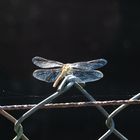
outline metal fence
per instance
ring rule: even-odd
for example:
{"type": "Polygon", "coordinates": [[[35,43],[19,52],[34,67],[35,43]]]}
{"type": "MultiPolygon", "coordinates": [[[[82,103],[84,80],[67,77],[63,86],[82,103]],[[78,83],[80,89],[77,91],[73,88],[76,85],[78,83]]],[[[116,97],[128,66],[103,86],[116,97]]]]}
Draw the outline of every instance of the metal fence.
{"type": "Polygon", "coordinates": [[[21,125],[25,119],[27,119],[30,115],[34,113],[41,108],[59,108],[78,107],[93,106],[97,108],[106,119],[105,123],[108,129],[98,140],[104,140],[108,138],[113,132],[118,138],[118,139],[125,140],[129,140],[115,128],[115,123],[113,119],[116,115],[117,115],[129,105],[132,104],[139,104],[140,102],[138,99],[140,98],[140,93],[139,93],[128,100],[106,101],[97,101],[78,83],[79,79],[76,77],[72,75],[67,75],[69,76],[66,76],[58,88],[56,92],[36,105],[20,105],[4,106],[0,106],[0,111],[1,115],[2,115],[15,124],[14,126],[14,130],[16,133],[17,134],[13,140],[20,140],[20,139],[24,140],[28,140],[27,135],[26,137],[23,130],[23,126],[21,125]],[[68,103],[64,103],[50,104],[52,101],[60,95],[72,88],[73,86],[77,88],[89,101],[90,102],[84,102],[68,103]],[[13,116],[6,112],[6,110],[20,110],[22,109],[29,109],[26,113],[21,116],[17,121],[13,116]],[[110,113],[105,110],[103,106],[105,105],[120,105],[119,107],[112,112],[110,113]]]}

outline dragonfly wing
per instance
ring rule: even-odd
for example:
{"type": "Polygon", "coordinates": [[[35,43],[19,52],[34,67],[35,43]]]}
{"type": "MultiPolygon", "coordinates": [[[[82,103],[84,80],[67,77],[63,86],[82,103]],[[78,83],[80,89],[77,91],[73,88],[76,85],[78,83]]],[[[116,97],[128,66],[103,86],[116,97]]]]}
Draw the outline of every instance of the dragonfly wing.
{"type": "Polygon", "coordinates": [[[107,64],[107,60],[103,59],[98,59],[96,60],[89,61],[85,62],[82,62],[72,63],[71,66],[72,67],[76,69],[79,69],[87,71],[87,70],[90,71],[94,69],[98,69],[98,68],[102,67],[107,64]]]}
{"type": "Polygon", "coordinates": [[[57,78],[58,74],[59,76],[60,70],[61,69],[38,69],[34,71],[33,74],[34,77],[39,80],[47,82],[54,82],[57,78]]]}
{"type": "Polygon", "coordinates": [[[37,56],[33,58],[32,61],[36,66],[43,68],[51,68],[58,67],[62,67],[63,63],[56,61],[50,60],[40,57],[37,56]]]}
{"type": "Polygon", "coordinates": [[[81,81],[86,83],[87,82],[93,82],[98,80],[102,78],[103,77],[103,73],[97,70],[87,71],[74,70],[73,73],[73,75],[81,79],[81,81]]]}

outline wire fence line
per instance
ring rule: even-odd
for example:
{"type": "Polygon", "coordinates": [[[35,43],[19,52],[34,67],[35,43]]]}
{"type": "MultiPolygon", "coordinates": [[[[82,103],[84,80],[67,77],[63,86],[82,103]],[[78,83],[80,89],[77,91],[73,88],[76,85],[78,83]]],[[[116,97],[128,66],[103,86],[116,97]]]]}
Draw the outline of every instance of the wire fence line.
{"type": "MultiPolygon", "coordinates": [[[[54,103],[46,104],[39,109],[49,109],[64,108],[72,108],[87,107],[96,107],[97,105],[106,106],[116,106],[124,104],[133,105],[140,104],[140,100],[112,100],[108,101],[102,101],[86,102],[77,102],[61,103],[54,103]]],[[[25,104],[23,105],[10,105],[0,106],[0,110],[12,111],[15,110],[28,110],[34,107],[35,106],[37,105],[35,104],[25,104]]]]}
{"type": "Polygon", "coordinates": [[[42,108],[48,109],[51,108],[61,108],[78,107],[82,107],[93,106],[97,108],[105,118],[105,123],[108,129],[98,140],[103,140],[107,139],[113,132],[118,138],[118,139],[125,140],[129,140],[115,128],[115,123],[113,119],[117,114],[129,105],[134,104],[140,104],[140,99],[139,101],[140,95],[140,93],[139,93],[128,100],[122,100],[102,101],[97,101],[79,84],[78,83],[79,79],[76,77],[72,75],[67,75],[69,76],[66,76],[58,88],[58,90],[53,94],[45,99],[39,103],[35,105],[36,104],[30,105],[18,105],[4,106],[0,106],[0,111],[1,115],[2,115],[15,124],[14,127],[14,129],[17,134],[13,140],[20,140],[20,139],[24,140],[28,140],[28,138],[24,135],[23,130],[22,122],[38,110],[42,108]],[[56,103],[50,104],[54,99],[68,90],[73,86],[77,88],[89,101],[90,102],[81,102],[63,103],[56,103]],[[15,118],[5,111],[6,110],[20,110],[23,109],[30,109],[17,120],[15,118]],[[106,105],[120,105],[120,106],[116,108],[113,112],[109,113],[102,107],[106,105]]]}

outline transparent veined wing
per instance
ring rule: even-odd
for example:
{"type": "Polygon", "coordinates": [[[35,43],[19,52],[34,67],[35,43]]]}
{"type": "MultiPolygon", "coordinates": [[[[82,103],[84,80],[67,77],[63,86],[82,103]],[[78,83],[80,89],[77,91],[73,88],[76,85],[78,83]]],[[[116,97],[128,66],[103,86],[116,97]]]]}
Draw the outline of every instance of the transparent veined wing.
{"type": "Polygon", "coordinates": [[[71,66],[72,67],[76,69],[79,69],[87,71],[91,71],[95,69],[97,69],[101,67],[102,67],[107,64],[107,60],[103,59],[96,59],[98,60],[94,60],[85,62],[78,62],[70,64],[71,66]]]}
{"type": "Polygon", "coordinates": [[[73,75],[81,79],[83,83],[84,81],[85,83],[88,82],[93,82],[98,80],[102,78],[103,77],[103,73],[97,70],[87,71],[83,71],[74,69],[76,70],[73,71],[73,75]]]}
{"type": "Polygon", "coordinates": [[[60,71],[59,67],[58,69],[38,69],[33,72],[33,76],[37,79],[43,81],[48,82],[51,83],[49,82],[54,82],[57,78],[60,72],[60,71]]]}
{"type": "Polygon", "coordinates": [[[32,61],[36,66],[43,68],[48,68],[61,67],[63,66],[63,63],[56,61],[50,60],[40,57],[37,56],[33,58],[32,61]]]}

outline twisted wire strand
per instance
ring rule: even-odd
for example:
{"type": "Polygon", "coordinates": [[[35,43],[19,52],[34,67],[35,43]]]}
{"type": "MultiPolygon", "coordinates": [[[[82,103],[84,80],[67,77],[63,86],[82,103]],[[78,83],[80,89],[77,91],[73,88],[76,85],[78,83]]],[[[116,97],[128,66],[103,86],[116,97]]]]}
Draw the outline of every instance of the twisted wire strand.
{"type": "MultiPolygon", "coordinates": [[[[6,118],[13,123],[15,123],[17,121],[14,117],[4,110],[2,109],[0,109],[0,114],[4,116],[6,118]]],[[[23,134],[22,133],[21,139],[24,140],[30,140],[23,134]]],[[[22,127],[21,124],[20,126],[22,127]]]]}
{"type": "MultiPolygon", "coordinates": [[[[116,106],[124,104],[129,105],[136,105],[140,104],[140,100],[136,99],[134,100],[118,100],[102,101],[97,101],[81,102],[77,102],[61,103],[53,103],[45,104],[41,107],[39,108],[42,109],[48,109],[63,108],[72,108],[87,107],[94,107],[98,105],[103,106],[116,106]]],[[[26,104],[22,105],[8,105],[0,106],[0,110],[5,110],[9,111],[18,110],[28,110],[34,107],[35,106],[37,105],[35,104],[26,104]]]]}

